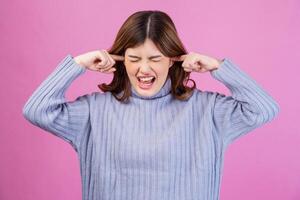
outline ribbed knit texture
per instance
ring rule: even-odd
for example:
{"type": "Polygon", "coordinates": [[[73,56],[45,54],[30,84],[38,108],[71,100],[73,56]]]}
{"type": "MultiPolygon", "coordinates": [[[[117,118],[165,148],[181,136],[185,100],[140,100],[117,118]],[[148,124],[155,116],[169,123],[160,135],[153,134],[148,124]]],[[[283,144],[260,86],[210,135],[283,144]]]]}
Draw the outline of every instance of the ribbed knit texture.
{"type": "Polygon", "coordinates": [[[193,95],[186,101],[177,100],[171,96],[171,82],[168,78],[162,89],[152,97],[142,97],[132,88],[133,93],[128,104],[121,103],[114,98],[110,92],[95,92],[81,96],[72,101],[66,101],[64,94],[71,83],[87,69],[75,62],[72,56],[68,54],[34,92],[23,107],[23,114],[25,118],[35,125],[61,138],[71,144],[79,157],[82,182],[82,200],[218,200],[219,196],[224,154],[227,146],[236,139],[267,122],[271,121],[279,112],[279,107],[275,100],[252,79],[228,58],[224,59],[219,68],[210,72],[211,76],[222,83],[230,89],[232,96],[226,96],[220,93],[195,89],[193,95]]]}

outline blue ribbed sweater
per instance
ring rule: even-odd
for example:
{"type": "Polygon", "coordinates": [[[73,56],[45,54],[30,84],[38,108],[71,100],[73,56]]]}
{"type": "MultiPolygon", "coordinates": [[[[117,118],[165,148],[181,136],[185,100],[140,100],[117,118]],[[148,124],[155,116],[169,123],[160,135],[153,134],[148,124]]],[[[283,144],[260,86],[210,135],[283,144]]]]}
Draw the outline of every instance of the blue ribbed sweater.
{"type": "Polygon", "coordinates": [[[213,78],[223,83],[231,92],[231,97],[220,93],[195,89],[192,96],[186,101],[177,100],[171,96],[171,82],[168,78],[161,90],[151,97],[142,97],[132,88],[132,94],[129,105],[116,100],[110,92],[95,92],[83,95],[72,101],[66,101],[64,94],[71,83],[87,69],[75,62],[69,53],[58,65],[52,73],[44,80],[27,101],[23,108],[23,116],[33,124],[65,140],[74,147],[79,159],[82,185],[82,199],[89,200],[219,200],[224,154],[227,146],[239,137],[273,119],[279,113],[279,107],[276,101],[252,79],[228,58],[224,59],[219,68],[210,72],[213,78]]]}

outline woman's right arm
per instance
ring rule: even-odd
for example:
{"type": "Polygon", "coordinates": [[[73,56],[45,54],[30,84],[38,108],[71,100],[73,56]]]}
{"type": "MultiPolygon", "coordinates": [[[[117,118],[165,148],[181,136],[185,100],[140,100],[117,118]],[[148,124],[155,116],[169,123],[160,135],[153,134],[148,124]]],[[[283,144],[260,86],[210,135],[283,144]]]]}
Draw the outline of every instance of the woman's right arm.
{"type": "Polygon", "coordinates": [[[86,71],[86,68],[76,62],[73,57],[69,54],[60,62],[56,68],[40,85],[32,94],[23,107],[23,116],[31,123],[61,138],[71,144],[76,152],[78,149],[81,136],[85,133],[90,130],[90,117],[89,112],[90,106],[90,100],[95,93],[91,95],[87,94],[79,97],[73,101],[67,102],[64,96],[67,89],[75,79],[86,71]]]}

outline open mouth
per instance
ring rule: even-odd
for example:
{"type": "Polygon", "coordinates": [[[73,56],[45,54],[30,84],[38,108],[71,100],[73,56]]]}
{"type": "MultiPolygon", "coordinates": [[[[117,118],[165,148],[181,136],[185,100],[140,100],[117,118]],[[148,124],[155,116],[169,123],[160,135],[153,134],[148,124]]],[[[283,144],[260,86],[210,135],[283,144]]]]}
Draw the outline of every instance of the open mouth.
{"type": "Polygon", "coordinates": [[[138,84],[140,88],[145,89],[150,89],[155,81],[157,79],[154,77],[137,77],[139,84],[138,84]]]}

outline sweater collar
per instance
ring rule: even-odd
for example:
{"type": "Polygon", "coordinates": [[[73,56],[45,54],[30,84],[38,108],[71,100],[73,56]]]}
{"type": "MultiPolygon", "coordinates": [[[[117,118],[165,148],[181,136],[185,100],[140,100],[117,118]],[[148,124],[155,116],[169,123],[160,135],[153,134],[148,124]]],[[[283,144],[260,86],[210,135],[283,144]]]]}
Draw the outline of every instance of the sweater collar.
{"type": "Polygon", "coordinates": [[[135,88],[131,86],[131,88],[132,96],[136,98],[145,99],[153,99],[162,97],[168,95],[171,91],[171,80],[169,76],[168,76],[164,84],[160,90],[155,94],[151,96],[143,96],[137,93],[138,92],[134,89],[135,88]]]}

